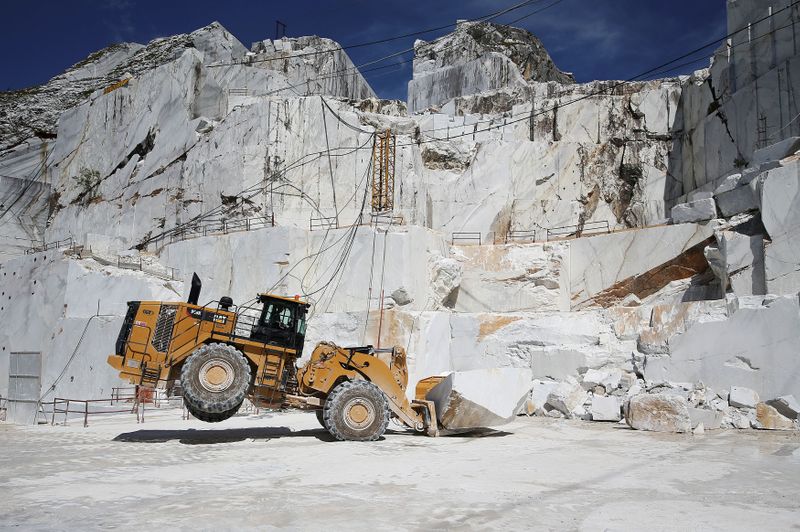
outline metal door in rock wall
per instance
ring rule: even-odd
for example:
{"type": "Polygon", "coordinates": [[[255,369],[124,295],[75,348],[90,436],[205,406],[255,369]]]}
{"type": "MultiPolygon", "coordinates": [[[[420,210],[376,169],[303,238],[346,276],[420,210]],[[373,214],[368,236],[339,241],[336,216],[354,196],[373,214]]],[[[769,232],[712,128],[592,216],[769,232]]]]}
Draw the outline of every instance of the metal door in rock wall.
{"type": "Polygon", "coordinates": [[[9,360],[9,382],[7,404],[7,421],[20,424],[32,424],[35,420],[38,402],[41,391],[41,352],[11,352],[9,360]]]}

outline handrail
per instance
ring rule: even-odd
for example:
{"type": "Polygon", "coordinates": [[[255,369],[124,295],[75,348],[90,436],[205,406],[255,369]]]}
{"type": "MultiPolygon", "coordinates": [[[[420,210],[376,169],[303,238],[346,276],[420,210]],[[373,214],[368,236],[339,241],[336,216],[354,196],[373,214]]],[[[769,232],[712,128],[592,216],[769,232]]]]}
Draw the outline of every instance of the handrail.
{"type": "Polygon", "coordinates": [[[52,410],[51,425],[55,425],[55,420],[56,414],[64,414],[64,419],[63,424],[67,426],[69,414],[72,413],[83,414],[84,420],[84,427],[88,427],[88,419],[89,415],[118,413],[135,413],[137,417],[137,423],[144,423],[144,403],[137,400],[131,408],[112,410],[90,411],[90,405],[101,403],[108,403],[113,406],[113,399],[76,399],[60,398],[56,397],[52,401],[45,404],[52,404],[52,410]],[[69,407],[76,404],[82,404],[84,408],[74,409],[69,407]]]}
{"type": "Polygon", "coordinates": [[[537,230],[513,230],[515,231],[510,231],[506,234],[505,241],[506,243],[511,242],[517,242],[524,241],[535,242],[537,230]]]}
{"type": "Polygon", "coordinates": [[[481,232],[468,232],[463,231],[459,232],[453,232],[451,235],[451,244],[455,245],[456,241],[469,241],[473,242],[477,241],[477,245],[481,245],[482,237],[481,232]]]}
{"type": "Polygon", "coordinates": [[[123,402],[139,401],[147,403],[151,403],[158,409],[162,401],[170,399],[165,396],[162,389],[158,389],[142,388],[138,386],[130,386],[128,387],[112,387],[111,400],[111,404],[123,402]]]}
{"type": "Polygon", "coordinates": [[[571,225],[547,229],[547,241],[552,236],[566,237],[573,236],[578,237],[587,232],[594,232],[603,231],[606,233],[611,233],[608,221],[602,220],[603,221],[587,222],[581,224],[571,225]]]}
{"type": "Polygon", "coordinates": [[[315,218],[311,217],[309,221],[309,229],[312,231],[319,229],[339,229],[338,219],[335,217],[321,217],[315,218]]]}
{"type": "Polygon", "coordinates": [[[398,214],[397,215],[390,212],[378,212],[376,213],[370,213],[370,224],[375,226],[384,224],[387,225],[404,225],[404,219],[402,215],[398,214]]]}
{"type": "MultiPolygon", "coordinates": [[[[141,271],[158,277],[167,278],[167,276],[153,268],[149,268],[142,260],[140,256],[137,261],[125,261],[124,257],[118,256],[116,266],[121,269],[128,269],[141,271]]],[[[171,280],[180,280],[180,270],[177,268],[166,266],[162,266],[168,273],[168,277],[171,280]]]]}
{"type": "Polygon", "coordinates": [[[43,244],[42,246],[35,246],[24,250],[24,254],[27,255],[51,250],[52,249],[57,249],[63,247],[69,248],[75,246],[74,240],[71,236],[65,239],[43,244]]]}
{"type": "Polygon", "coordinates": [[[247,218],[238,220],[217,220],[201,225],[188,225],[180,227],[151,239],[146,242],[143,246],[148,246],[162,241],[166,241],[166,245],[192,238],[211,235],[212,234],[227,234],[233,232],[250,231],[275,226],[275,217],[274,212],[267,216],[247,218]]]}

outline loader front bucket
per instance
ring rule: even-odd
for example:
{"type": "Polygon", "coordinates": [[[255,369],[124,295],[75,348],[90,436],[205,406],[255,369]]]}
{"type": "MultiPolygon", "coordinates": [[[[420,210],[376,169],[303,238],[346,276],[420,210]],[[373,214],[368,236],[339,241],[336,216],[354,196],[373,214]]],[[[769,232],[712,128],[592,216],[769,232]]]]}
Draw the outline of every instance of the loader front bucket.
{"type": "Polygon", "coordinates": [[[424,392],[424,399],[431,401],[435,404],[438,424],[444,430],[460,432],[478,428],[499,426],[510,422],[523,409],[532,385],[532,375],[530,370],[514,368],[493,368],[452,372],[446,375],[423,379],[417,387],[418,398],[424,392]]]}

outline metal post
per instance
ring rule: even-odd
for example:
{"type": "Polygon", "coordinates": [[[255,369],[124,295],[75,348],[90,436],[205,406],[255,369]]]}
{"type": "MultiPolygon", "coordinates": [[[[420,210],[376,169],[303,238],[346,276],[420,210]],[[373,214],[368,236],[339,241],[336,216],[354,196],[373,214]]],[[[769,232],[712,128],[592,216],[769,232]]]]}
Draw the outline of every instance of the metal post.
{"type": "Polygon", "coordinates": [[[385,291],[381,290],[380,305],[379,324],[378,331],[377,335],[376,348],[380,349],[381,341],[382,324],[383,320],[384,304],[384,292],[385,291]]]}
{"type": "Polygon", "coordinates": [[[86,401],[85,402],[85,409],[84,424],[84,428],[88,427],[88,420],[89,408],[89,404],[88,400],[86,401]]]}

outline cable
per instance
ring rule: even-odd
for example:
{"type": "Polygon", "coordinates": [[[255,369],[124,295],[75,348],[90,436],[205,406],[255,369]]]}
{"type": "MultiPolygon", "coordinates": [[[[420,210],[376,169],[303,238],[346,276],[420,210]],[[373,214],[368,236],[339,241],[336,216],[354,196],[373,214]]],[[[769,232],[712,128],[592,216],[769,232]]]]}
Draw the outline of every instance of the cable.
{"type": "MultiPolygon", "coordinates": [[[[8,213],[24,196],[33,185],[41,175],[50,157],[54,152],[54,146],[47,154],[44,160],[39,165],[33,177],[30,178],[23,189],[11,204],[0,215],[0,220],[2,220],[8,213]]],[[[8,221],[7,219],[0,227],[3,227],[8,221]]],[[[18,217],[18,213],[13,215],[18,217]]]]}
{"type": "MultiPolygon", "coordinates": [[[[309,85],[311,82],[338,77],[354,70],[362,74],[371,70],[360,70],[364,67],[373,65],[404,54],[415,51],[414,46],[367,62],[327,74],[327,75],[309,79],[295,84],[268,91],[263,95],[271,95],[289,89],[293,90],[303,85],[309,85]]],[[[533,3],[539,2],[543,0],[529,0],[505,10],[498,12],[487,17],[469,20],[468,22],[488,22],[514,9],[533,3]]],[[[541,12],[562,2],[564,0],[556,0],[555,2],[543,8],[530,13],[518,20],[520,20],[541,12]]],[[[413,61],[413,58],[395,63],[392,66],[413,61]]],[[[447,36],[444,36],[431,42],[434,43],[447,36]]],[[[456,45],[454,44],[444,49],[452,48],[456,45]]],[[[386,66],[378,68],[388,68],[386,66]]]]}
{"type": "MultiPolygon", "coordinates": [[[[232,66],[241,64],[246,65],[255,63],[275,61],[281,61],[286,59],[313,56],[362,47],[371,46],[405,38],[424,34],[451,28],[457,25],[457,23],[452,23],[446,25],[412,32],[404,34],[372,41],[337,47],[325,50],[319,50],[311,52],[304,52],[283,57],[258,59],[247,61],[239,61],[223,63],[219,63],[208,65],[210,67],[232,66]]],[[[472,22],[479,21],[484,19],[495,18],[530,4],[539,2],[543,0],[527,0],[524,2],[513,5],[508,8],[487,14],[470,20],[472,22]]]]}
{"type": "MultiPolygon", "coordinates": [[[[236,200],[233,205],[228,206],[221,204],[209,211],[197,215],[189,220],[141,241],[136,247],[140,250],[153,242],[181,233],[183,229],[197,225],[215,215],[226,213],[254,197],[266,191],[267,186],[265,182],[283,177],[288,171],[300,168],[321,158],[328,151],[321,151],[303,155],[279,171],[275,172],[268,177],[235,195],[236,200]]],[[[341,157],[349,155],[365,148],[370,139],[363,144],[355,147],[341,147],[333,148],[329,151],[348,150],[345,154],[332,154],[332,157],[341,157]]],[[[296,189],[300,192],[302,197],[311,204],[314,209],[321,215],[319,208],[302,190],[287,182],[280,185],[296,189]]]]}
{"type": "Polygon", "coordinates": [[[325,109],[325,105],[324,98],[320,94],[320,99],[322,108],[323,128],[324,130],[328,165],[329,167],[330,179],[332,190],[332,196],[334,209],[337,213],[335,220],[338,226],[338,211],[336,196],[336,190],[331,156],[325,109]]]}
{"type": "Polygon", "coordinates": [[[64,376],[67,370],[75,358],[87,332],[90,325],[95,318],[115,318],[115,315],[103,315],[99,314],[99,301],[97,313],[89,318],[73,351],[58,376],[43,394],[38,398],[35,416],[38,416],[39,411],[43,399],[53,391],[64,376]]]}
{"type": "MultiPolygon", "coordinates": [[[[652,68],[626,80],[616,82],[606,88],[591,92],[562,104],[556,104],[552,108],[529,114],[523,117],[477,130],[477,124],[492,122],[493,119],[478,121],[473,124],[476,130],[449,136],[448,140],[462,137],[496,129],[527,120],[533,117],[548,113],[557,108],[562,108],[597,95],[612,91],[618,87],[654,73],[676,62],[691,56],[747,29],[746,27],[730,33],[658,66],[652,68]]],[[[760,23],[796,5],[800,4],[800,0],[796,0],[792,4],[754,22],[750,26],[760,23]]],[[[443,139],[429,139],[398,145],[402,147],[415,145],[442,140],[443,139]]],[[[433,128],[419,133],[427,133],[447,128],[433,128]]]]}

